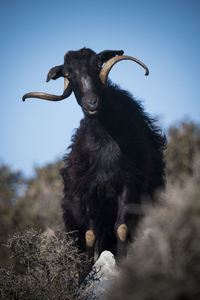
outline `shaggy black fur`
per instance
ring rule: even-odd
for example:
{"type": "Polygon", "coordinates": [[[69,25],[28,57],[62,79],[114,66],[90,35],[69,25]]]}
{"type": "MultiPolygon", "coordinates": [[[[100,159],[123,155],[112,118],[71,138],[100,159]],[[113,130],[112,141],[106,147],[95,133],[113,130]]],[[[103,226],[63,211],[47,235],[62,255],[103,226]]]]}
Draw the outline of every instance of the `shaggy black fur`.
{"type": "MultiPolygon", "coordinates": [[[[131,231],[137,223],[140,215],[139,211],[133,209],[133,204],[140,205],[142,198],[146,196],[152,200],[155,191],[164,184],[164,171],[163,150],[165,146],[165,138],[160,134],[160,129],[155,126],[155,122],[144,112],[140,103],[134,100],[130,94],[109,83],[107,87],[103,86],[97,79],[97,70],[92,79],[97,96],[101,99],[100,108],[96,116],[85,116],[72,139],[71,151],[65,158],[66,167],[62,171],[64,186],[64,198],[62,204],[64,215],[64,219],[67,231],[78,231],[78,244],[81,250],[86,251],[85,233],[89,228],[94,231],[96,239],[96,247],[99,254],[104,250],[109,250],[119,258],[126,254],[127,242],[121,242],[117,236],[116,231],[120,224],[125,223],[129,228],[128,240],[131,239],[131,231]]],[[[86,49],[75,52],[70,52],[67,57],[70,62],[76,59],[76,64],[81,67],[81,58],[84,53],[88,54],[87,59],[93,55],[91,50],[86,49]]],[[[93,72],[88,68],[87,76],[93,72]]]]}

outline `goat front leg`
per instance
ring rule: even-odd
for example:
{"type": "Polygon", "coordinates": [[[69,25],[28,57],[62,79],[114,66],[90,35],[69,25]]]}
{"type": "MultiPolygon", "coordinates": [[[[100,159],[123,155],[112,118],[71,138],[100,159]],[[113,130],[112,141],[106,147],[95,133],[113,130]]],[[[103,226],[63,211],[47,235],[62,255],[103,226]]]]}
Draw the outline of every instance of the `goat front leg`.
{"type": "Polygon", "coordinates": [[[86,251],[88,254],[90,258],[94,257],[94,253],[95,241],[95,234],[93,229],[88,229],[85,234],[86,251]]]}
{"type": "Polygon", "coordinates": [[[131,242],[134,236],[138,223],[142,216],[141,203],[141,201],[139,195],[136,190],[132,187],[130,187],[124,186],[121,193],[118,196],[118,210],[117,219],[115,225],[115,232],[117,239],[117,249],[116,258],[118,265],[120,262],[121,258],[125,257],[127,253],[127,250],[128,242],[131,242]]]}
{"type": "Polygon", "coordinates": [[[127,243],[128,231],[128,227],[126,223],[127,205],[128,191],[127,187],[124,187],[122,191],[118,197],[118,210],[117,219],[115,223],[115,232],[117,240],[117,243],[116,260],[119,265],[121,258],[125,257],[127,253],[127,243]]]}
{"type": "Polygon", "coordinates": [[[87,264],[84,264],[83,269],[81,273],[79,271],[79,286],[83,282],[92,269],[94,262],[94,256],[95,240],[96,240],[93,222],[91,220],[86,228],[88,229],[84,228],[81,234],[83,241],[85,252],[89,259],[89,263],[87,260],[87,264]]]}
{"type": "Polygon", "coordinates": [[[89,217],[88,228],[85,233],[85,239],[86,251],[89,257],[92,261],[93,263],[94,259],[94,253],[96,237],[95,232],[95,227],[94,220],[93,220],[90,218],[89,217]]]}

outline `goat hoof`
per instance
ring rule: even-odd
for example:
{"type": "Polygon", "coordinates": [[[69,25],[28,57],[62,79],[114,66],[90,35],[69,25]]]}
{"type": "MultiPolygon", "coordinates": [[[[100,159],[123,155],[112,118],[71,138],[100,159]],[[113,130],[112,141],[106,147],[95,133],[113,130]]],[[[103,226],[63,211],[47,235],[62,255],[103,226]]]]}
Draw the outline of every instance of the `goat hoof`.
{"type": "Polygon", "coordinates": [[[95,240],[95,236],[93,230],[87,230],[85,234],[85,239],[87,247],[93,247],[95,240]]]}
{"type": "Polygon", "coordinates": [[[127,237],[128,229],[126,224],[122,224],[118,227],[117,232],[117,234],[120,240],[120,241],[125,242],[127,237]]]}

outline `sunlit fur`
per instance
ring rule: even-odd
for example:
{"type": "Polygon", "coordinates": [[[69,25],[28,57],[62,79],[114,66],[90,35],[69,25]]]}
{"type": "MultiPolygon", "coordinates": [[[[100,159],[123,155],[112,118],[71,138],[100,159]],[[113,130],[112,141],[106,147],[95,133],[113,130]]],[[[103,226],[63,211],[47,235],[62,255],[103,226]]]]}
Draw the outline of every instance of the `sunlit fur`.
{"type": "MultiPolygon", "coordinates": [[[[97,242],[96,246],[99,255],[104,249],[112,251],[115,256],[122,256],[127,252],[123,249],[128,245],[121,245],[115,231],[121,222],[127,224],[129,231],[128,240],[132,239],[130,233],[139,220],[139,213],[128,208],[133,204],[140,205],[143,196],[152,201],[154,192],[164,184],[164,171],[163,150],[165,146],[165,139],[153,120],[144,112],[141,104],[133,99],[129,93],[110,83],[105,87],[97,81],[98,70],[92,79],[101,102],[98,114],[92,117],[85,115],[72,139],[72,143],[69,154],[65,157],[65,167],[61,171],[64,183],[64,196],[62,204],[64,215],[64,219],[67,231],[75,231],[78,235],[78,245],[82,251],[86,251],[85,232],[89,229],[93,229],[97,242]]],[[[77,67],[82,57],[81,53],[92,50],[83,49],[78,52],[70,52],[70,61],[76,60],[77,67]]],[[[87,75],[95,72],[88,64],[87,75]]],[[[91,51],[88,56],[92,56],[91,51]]]]}

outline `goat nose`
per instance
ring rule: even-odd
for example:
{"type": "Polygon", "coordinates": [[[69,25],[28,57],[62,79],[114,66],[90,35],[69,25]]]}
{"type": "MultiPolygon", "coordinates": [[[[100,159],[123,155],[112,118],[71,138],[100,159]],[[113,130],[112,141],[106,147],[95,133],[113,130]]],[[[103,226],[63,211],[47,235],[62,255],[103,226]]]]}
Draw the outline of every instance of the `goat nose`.
{"type": "Polygon", "coordinates": [[[92,106],[96,105],[98,100],[97,97],[92,97],[89,102],[90,105],[92,106]]]}
{"type": "Polygon", "coordinates": [[[81,102],[81,106],[87,111],[96,111],[98,109],[99,101],[97,96],[93,95],[88,95],[84,97],[83,97],[81,102]]]}
{"type": "Polygon", "coordinates": [[[91,100],[89,100],[87,105],[90,110],[96,110],[98,105],[98,98],[96,97],[92,98],[89,99],[91,100]]]}

